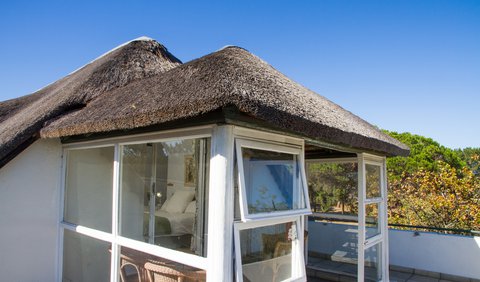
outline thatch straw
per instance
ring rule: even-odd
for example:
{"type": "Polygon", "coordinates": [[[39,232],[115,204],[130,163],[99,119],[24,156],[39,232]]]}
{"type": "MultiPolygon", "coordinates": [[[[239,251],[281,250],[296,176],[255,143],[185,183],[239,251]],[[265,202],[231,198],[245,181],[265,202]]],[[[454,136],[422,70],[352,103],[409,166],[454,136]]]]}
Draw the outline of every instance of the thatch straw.
{"type": "Polygon", "coordinates": [[[103,133],[135,130],[177,121],[195,118],[225,109],[235,108],[243,115],[262,122],[275,129],[322,141],[388,155],[406,155],[409,151],[408,147],[383,133],[373,126],[323,97],[294,82],[254,55],[239,47],[229,47],[182,65],[180,61],[167,51],[165,47],[154,40],[136,40],[117,48],[62,79],[30,95],[0,103],[0,167],[38,138],[64,137],[96,133],[103,133]]]}
{"type": "Polygon", "coordinates": [[[16,154],[19,148],[25,147],[24,143],[35,138],[46,122],[79,109],[96,99],[99,95],[119,87],[124,86],[133,81],[143,79],[166,71],[182,63],[165,49],[166,48],[157,42],[152,40],[141,39],[133,41],[113,50],[71,74],[30,95],[0,103],[0,166],[13,157],[12,154],[16,154]]]}
{"type": "Polygon", "coordinates": [[[167,72],[129,84],[98,97],[81,110],[64,116],[42,129],[41,137],[57,137],[135,129],[198,116],[229,106],[234,106],[241,112],[255,118],[266,122],[276,128],[319,140],[370,151],[374,151],[389,155],[405,155],[410,151],[404,144],[384,134],[378,129],[332,102],[294,82],[257,57],[243,49],[236,47],[229,47],[174,68],[167,72]]]}

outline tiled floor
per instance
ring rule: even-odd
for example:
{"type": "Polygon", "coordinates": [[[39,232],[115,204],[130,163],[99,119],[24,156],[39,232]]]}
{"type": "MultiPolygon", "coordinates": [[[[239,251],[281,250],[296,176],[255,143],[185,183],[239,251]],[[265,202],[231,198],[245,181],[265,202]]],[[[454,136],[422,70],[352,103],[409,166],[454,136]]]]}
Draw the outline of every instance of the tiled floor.
{"type": "MultiPolygon", "coordinates": [[[[309,263],[307,266],[308,281],[318,282],[329,281],[356,281],[357,266],[353,264],[333,261],[316,258],[309,258],[309,263]]],[[[446,280],[412,273],[390,270],[390,281],[403,282],[443,282],[454,281],[452,280],[446,280]]],[[[366,270],[366,275],[367,275],[374,270],[366,270]]]]}

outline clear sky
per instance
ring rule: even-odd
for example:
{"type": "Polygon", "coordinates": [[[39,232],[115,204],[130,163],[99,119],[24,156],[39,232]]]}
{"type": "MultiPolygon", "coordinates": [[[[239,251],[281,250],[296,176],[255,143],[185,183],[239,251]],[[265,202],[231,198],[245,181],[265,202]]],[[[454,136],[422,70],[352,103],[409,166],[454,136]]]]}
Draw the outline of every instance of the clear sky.
{"type": "Polygon", "coordinates": [[[123,42],[145,35],[153,38],[165,45],[176,57],[185,62],[217,50],[226,45],[238,45],[257,55],[291,78],[381,128],[402,132],[406,131],[430,137],[448,147],[480,147],[480,1],[407,1],[351,1],[343,0],[321,1],[197,1],[24,1],[17,0],[0,2],[0,101],[29,94],[62,77],[123,42]]]}

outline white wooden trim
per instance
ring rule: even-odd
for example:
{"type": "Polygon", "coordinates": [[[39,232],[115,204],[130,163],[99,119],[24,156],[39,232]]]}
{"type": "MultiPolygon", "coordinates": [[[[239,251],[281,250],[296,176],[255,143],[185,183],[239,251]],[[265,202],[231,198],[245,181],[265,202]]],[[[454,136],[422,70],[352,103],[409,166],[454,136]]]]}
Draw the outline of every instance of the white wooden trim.
{"type": "Polygon", "coordinates": [[[104,138],[102,139],[85,141],[81,141],[73,143],[63,144],[64,148],[78,148],[99,147],[111,145],[115,143],[128,144],[132,144],[148,142],[162,141],[170,139],[182,138],[186,137],[191,138],[199,138],[210,137],[213,125],[205,125],[207,126],[192,127],[153,132],[140,134],[104,138]]]}
{"type": "Polygon", "coordinates": [[[124,237],[119,236],[114,240],[118,245],[156,256],[182,264],[205,270],[207,269],[207,258],[183,252],[160,246],[147,243],[124,237]]]}
{"type": "Polygon", "coordinates": [[[380,247],[380,258],[378,263],[382,273],[382,281],[389,281],[388,248],[388,226],[387,199],[386,174],[386,159],[387,158],[369,154],[362,153],[358,155],[359,163],[358,167],[359,167],[359,220],[358,243],[358,281],[364,281],[365,250],[378,244],[380,247]],[[380,197],[367,199],[366,194],[366,164],[376,166],[380,167],[380,197]],[[365,206],[368,204],[378,204],[378,221],[377,223],[380,229],[380,233],[370,238],[366,239],[365,230],[365,206]]]}
{"type": "Polygon", "coordinates": [[[249,140],[240,138],[236,138],[235,140],[237,147],[239,146],[243,148],[248,148],[267,151],[271,151],[288,154],[296,155],[300,155],[302,152],[301,147],[295,147],[287,145],[270,143],[267,141],[261,141],[249,140]]]}
{"type": "Polygon", "coordinates": [[[306,171],[305,160],[305,148],[304,143],[302,143],[301,152],[298,157],[299,158],[300,172],[301,182],[303,190],[305,205],[306,209],[310,212],[308,213],[311,214],[311,208],[309,194],[306,171]]]}
{"type": "Polygon", "coordinates": [[[334,158],[316,159],[308,159],[305,161],[307,164],[312,163],[356,163],[358,162],[358,158],[352,157],[350,158],[334,158]]]}
{"type": "Polygon", "coordinates": [[[63,228],[64,229],[79,233],[99,240],[107,242],[113,242],[114,238],[114,236],[110,233],[105,232],[90,228],[85,226],[79,225],[74,224],[66,222],[62,222],[61,224],[63,228]]]}
{"type": "Polygon", "coordinates": [[[284,210],[280,211],[267,212],[255,214],[250,214],[245,218],[241,220],[244,222],[249,222],[259,220],[269,219],[273,217],[297,216],[304,215],[308,215],[312,214],[311,210],[307,208],[303,208],[305,209],[284,210]]]}
{"type": "MultiPolygon", "coordinates": [[[[246,189],[245,189],[241,187],[246,187],[244,169],[242,154],[241,145],[240,147],[237,143],[235,146],[236,156],[237,168],[238,190],[238,194],[240,214],[242,221],[246,221],[247,219],[245,215],[248,213],[247,198],[246,193],[246,189]]],[[[236,139],[235,142],[238,142],[236,139]]]]}
{"type": "Polygon", "coordinates": [[[365,192],[366,183],[365,174],[365,169],[363,155],[358,153],[358,200],[358,235],[357,248],[358,252],[357,254],[358,258],[357,263],[357,281],[362,282],[364,281],[364,255],[365,231],[365,206],[364,201],[366,193],[365,192]]]}
{"type": "Polygon", "coordinates": [[[382,180],[384,183],[382,186],[382,194],[384,199],[383,204],[384,224],[383,222],[384,236],[384,241],[382,249],[383,255],[384,270],[383,277],[384,281],[390,281],[389,276],[389,243],[388,220],[388,190],[387,171],[386,158],[384,157],[382,161],[383,167],[382,171],[383,175],[382,180]]]}
{"type": "Polygon", "coordinates": [[[294,221],[298,220],[299,216],[297,215],[291,216],[293,215],[289,215],[289,216],[269,218],[268,219],[251,221],[243,222],[235,222],[234,224],[238,226],[236,227],[240,230],[256,228],[265,226],[269,226],[279,224],[290,222],[294,222],[294,221]]]}
{"type": "Polygon", "coordinates": [[[57,225],[57,230],[58,234],[57,241],[57,260],[55,272],[56,272],[56,281],[61,281],[63,273],[63,248],[64,234],[64,230],[61,223],[63,220],[64,215],[65,189],[66,174],[67,172],[66,168],[67,160],[67,153],[65,149],[62,149],[61,172],[60,186],[59,201],[59,207],[57,225]]]}
{"type": "MultiPolygon", "coordinates": [[[[119,198],[120,190],[119,186],[120,178],[120,166],[121,152],[119,144],[115,144],[114,155],[113,179],[112,204],[112,230],[114,238],[118,235],[119,229],[119,198]]],[[[119,265],[120,264],[119,257],[119,250],[118,246],[116,242],[112,242],[111,251],[111,267],[110,278],[111,282],[115,282],[118,281],[119,265]]]]}
{"type": "Polygon", "coordinates": [[[208,258],[207,262],[204,266],[208,264],[207,281],[230,281],[233,276],[233,264],[232,260],[233,240],[234,197],[233,179],[234,155],[234,148],[233,127],[229,125],[213,127],[211,145],[209,187],[208,218],[208,233],[207,254],[208,258]]]}
{"type": "Polygon", "coordinates": [[[300,146],[304,143],[303,139],[293,137],[281,134],[274,133],[257,130],[238,126],[234,126],[234,132],[235,137],[239,137],[245,139],[260,141],[277,142],[283,144],[289,144],[293,145],[300,146]]]}

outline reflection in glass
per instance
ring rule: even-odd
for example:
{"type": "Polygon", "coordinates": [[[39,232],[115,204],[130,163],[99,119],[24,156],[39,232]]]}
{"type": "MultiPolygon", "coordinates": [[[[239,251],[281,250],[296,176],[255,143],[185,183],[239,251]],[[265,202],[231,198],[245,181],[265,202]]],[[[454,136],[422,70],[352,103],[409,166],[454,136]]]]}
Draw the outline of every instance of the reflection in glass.
{"type": "Polygon", "coordinates": [[[249,214],[265,213],[270,212],[305,208],[305,203],[303,199],[303,193],[297,157],[295,155],[247,148],[242,148],[243,164],[245,179],[247,203],[249,214]]]}
{"type": "Polygon", "coordinates": [[[378,281],[382,280],[382,274],[381,247],[381,243],[379,243],[365,250],[365,274],[364,272],[365,277],[365,281],[378,281]]]}
{"type": "Polygon", "coordinates": [[[244,281],[282,281],[292,277],[292,241],[297,239],[296,223],[292,222],[280,224],[249,229],[239,230],[240,242],[240,248],[242,264],[242,269],[244,281]]]}
{"type": "Polygon", "coordinates": [[[309,238],[315,240],[316,247],[314,251],[310,249],[309,254],[308,262],[315,265],[319,265],[326,270],[338,271],[338,269],[353,276],[357,274],[358,270],[357,264],[358,260],[358,192],[357,188],[358,178],[358,166],[356,162],[307,162],[307,173],[309,189],[310,203],[314,212],[320,213],[321,217],[316,218],[315,221],[308,221],[309,227],[309,238]]]}
{"type": "Polygon", "coordinates": [[[109,249],[111,244],[67,230],[64,230],[63,261],[63,276],[62,281],[80,282],[85,281],[110,281],[110,260],[111,255],[109,249]]]}
{"type": "Polygon", "coordinates": [[[88,149],[72,150],[68,151],[66,168],[65,194],[64,221],[111,233],[112,221],[111,215],[112,207],[113,175],[114,153],[114,147],[104,147],[88,149]]]}
{"type": "Polygon", "coordinates": [[[336,163],[330,162],[326,163],[318,162],[314,163],[310,162],[307,166],[308,183],[309,187],[310,204],[314,212],[344,214],[357,215],[358,211],[358,193],[357,189],[358,178],[357,174],[358,168],[357,163],[353,162],[343,163],[336,163]]]}
{"type": "Polygon", "coordinates": [[[207,189],[208,181],[209,139],[185,139],[166,142],[125,145],[121,147],[122,153],[121,163],[120,218],[120,234],[129,238],[174,249],[205,256],[205,236],[207,229],[205,217],[208,200],[207,189]]]}
{"type": "Polygon", "coordinates": [[[377,165],[366,164],[365,166],[366,172],[366,195],[367,199],[372,198],[376,198],[381,197],[381,167],[377,165]]]}
{"type": "Polygon", "coordinates": [[[381,229],[378,220],[379,208],[380,204],[378,203],[373,203],[371,204],[366,204],[365,207],[365,217],[366,239],[368,239],[372,237],[381,233],[381,229]]]}

